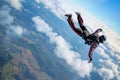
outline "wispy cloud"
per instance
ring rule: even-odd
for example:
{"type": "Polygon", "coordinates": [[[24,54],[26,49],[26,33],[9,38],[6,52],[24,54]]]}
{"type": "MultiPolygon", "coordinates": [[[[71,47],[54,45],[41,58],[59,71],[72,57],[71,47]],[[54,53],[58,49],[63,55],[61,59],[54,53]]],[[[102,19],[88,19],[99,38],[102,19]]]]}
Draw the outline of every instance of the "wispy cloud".
{"type": "Polygon", "coordinates": [[[41,2],[45,4],[45,8],[49,9],[57,16],[62,19],[63,19],[63,16],[65,15],[63,15],[65,11],[64,10],[62,7],[62,6],[59,0],[34,0],[38,3],[40,3],[41,2]]]}
{"type": "Polygon", "coordinates": [[[21,26],[17,24],[13,24],[14,22],[14,18],[15,17],[11,16],[10,11],[11,10],[8,6],[4,6],[1,8],[0,15],[0,24],[8,27],[8,29],[10,29],[15,33],[20,36],[27,31],[26,29],[21,26]]]}
{"type": "Polygon", "coordinates": [[[22,10],[20,9],[24,6],[22,6],[22,1],[25,1],[23,0],[6,0],[12,7],[18,10],[22,10]]]}
{"type": "Polygon", "coordinates": [[[10,8],[6,6],[3,6],[0,11],[0,24],[8,25],[12,23],[13,22],[13,18],[10,14],[10,12],[9,14],[10,8]]]}
{"type": "Polygon", "coordinates": [[[100,60],[100,65],[101,63],[103,67],[102,67],[97,70],[104,79],[107,80],[113,79],[114,77],[118,77],[116,78],[119,80],[120,78],[119,66],[114,63],[109,59],[110,60],[104,60],[100,59],[99,62],[100,60]]]}
{"type": "Polygon", "coordinates": [[[98,53],[98,56],[99,54],[102,58],[106,59],[110,59],[110,56],[107,54],[106,54],[104,49],[99,47],[98,47],[96,52],[98,53]]]}
{"type": "Polygon", "coordinates": [[[55,50],[54,51],[57,56],[58,57],[65,60],[67,64],[71,66],[72,69],[78,73],[81,77],[90,76],[90,72],[92,71],[92,64],[89,64],[88,61],[84,60],[85,61],[81,60],[79,53],[72,50],[72,46],[61,36],[57,34],[58,33],[52,31],[52,29],[45,21],[40,18],[41,17],[35,16],[37,17],[33,17],[32,19],[35,24],[36,30],[40,32],[45,33],[49,38],[51,42],[51,44],[55,44],[56,46],[55,50]]]}
{"type": "Polygon", "coordinates": [[[26,30],[19,25],[14,25],[16,26],[13,25],[11,26],[10,27],[10,28],[13,32],[14,30],[14,34],[15,33],[20,36],[26,31],[26,30]]]}

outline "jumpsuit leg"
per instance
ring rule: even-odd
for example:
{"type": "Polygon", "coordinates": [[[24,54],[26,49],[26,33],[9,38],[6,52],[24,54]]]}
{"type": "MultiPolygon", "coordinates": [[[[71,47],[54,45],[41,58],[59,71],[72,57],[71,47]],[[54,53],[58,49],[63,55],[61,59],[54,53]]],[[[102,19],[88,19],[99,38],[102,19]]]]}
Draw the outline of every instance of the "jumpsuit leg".
{"type": "Polygon", "coordinates": [[[73,21],[71,17],[67,17],[69,18],[67,20],[72,30],[76,33],[81,37],[82,37],[82,31],[81,30],[76,28],[74,25],[73,21]]]}
{"type": "Polygon", "coordinates": [[[77,14],[77,19],[81,29],[84,31],[87,31],[87,29],[83,24],[83,20],[80,14],[79,13],[75,13],[77,14]]]}
{"type": "Polygon", "coordinates": [[[79,25],[83,32],[83,35],[87,37],[88,36],[91,34],[87,29],[86,26],[83,25],[83,20],[80,14],[81,13],[76,12],[77,16],[77,18],[79,25]]]}

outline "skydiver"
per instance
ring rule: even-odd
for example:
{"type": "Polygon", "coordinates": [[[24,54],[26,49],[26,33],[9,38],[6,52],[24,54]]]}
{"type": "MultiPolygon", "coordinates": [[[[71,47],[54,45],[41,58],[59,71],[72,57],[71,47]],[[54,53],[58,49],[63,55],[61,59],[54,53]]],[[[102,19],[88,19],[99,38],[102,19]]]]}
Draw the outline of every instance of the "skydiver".
{"type": "Polygon", "coordinates": [[[99,36],[98,33],[103,31],[102,30],[101,28],[100,30],[100,28],[95,31],[95,32],[91,34],[87,29],[85,25],[83,25],[83,20],[79,12],[76,12],[77,18],[80,28],[76,28],[74,25],[73,21],[71,17],[72,17],[72,14],[65,14],[66,18],[67,17],[69,18],[67,20],[72,30],[85,40],[85,44],[86,44],[90,45],[90,49],[88,55],[89,59],[88,63],[90,63],[92,60],[92,54],[95,49],[99,44],[100,43],[104,43],[102,42],[106,41],[106,37],[103,35],[99,36]]]}

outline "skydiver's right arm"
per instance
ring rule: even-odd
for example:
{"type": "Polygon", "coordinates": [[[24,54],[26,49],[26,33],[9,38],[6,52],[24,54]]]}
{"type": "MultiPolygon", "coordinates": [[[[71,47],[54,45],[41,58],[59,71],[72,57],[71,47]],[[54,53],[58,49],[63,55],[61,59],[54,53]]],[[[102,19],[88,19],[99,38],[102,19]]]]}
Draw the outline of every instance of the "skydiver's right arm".
{"type": "Polygon", "coordinates": [[[95,49],[99,44],[100,43],[94,42],[91,46],[89,51],[88,56],[90,60],[89,59],[89,64],[92,60],[92,54],[95,49]]]}

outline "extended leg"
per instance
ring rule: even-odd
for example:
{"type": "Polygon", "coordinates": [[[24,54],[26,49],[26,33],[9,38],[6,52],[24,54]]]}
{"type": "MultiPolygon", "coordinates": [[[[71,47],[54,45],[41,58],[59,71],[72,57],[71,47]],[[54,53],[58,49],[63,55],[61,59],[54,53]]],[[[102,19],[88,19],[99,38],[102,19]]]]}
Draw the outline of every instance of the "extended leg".
{"type": "Polygon", "coordinates": [[[71,17],[73,15],[69,14],[64,15],[68,17],[68,19],[67,20],[72,30],[77,33],[81,38],[82,34],[81,30],[77,29],[74,25],[73,21],[71,17]]]}
{"type": "Polygon", "coordinates": [[[80,26],[83,31],[88,29],[83,25],[83,20],[79,12],[76,12],[77,16],[78,22],[80,26]]]}
{"type": "Polygon", "coordinates": [[[83,24],[83,20],[79,12],[76,12],[79,25],[80,25],[80,29],[81,28],[83,33],[82,37],[86,42],[88,37],[90,34],[91,34],[83,24]]]}

